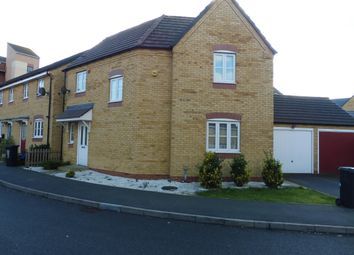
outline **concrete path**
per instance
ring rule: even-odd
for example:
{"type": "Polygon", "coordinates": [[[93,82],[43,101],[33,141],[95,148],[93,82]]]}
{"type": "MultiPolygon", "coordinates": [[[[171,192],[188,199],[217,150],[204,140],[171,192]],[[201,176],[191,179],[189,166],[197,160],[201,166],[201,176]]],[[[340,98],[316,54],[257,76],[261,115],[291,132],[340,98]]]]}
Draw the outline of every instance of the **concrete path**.
{"type": "Polygon", "coordinates": [[[335,197],[339,197],[339,188],[340,190],[339,182],[339,177],[331,176],[326,176],[307,174],[289,174],[285,175],[285,177],[286,181],[287,180],[298,184],[318,191],[335,197]]]}
{"type": "Polygon", "coordinates": [[[0,183],[5,186],[40,195],[47,197],[65,201],[128,213],[139,214],[160,217],[194,221],[208,223],[265,228],[272,228],[294,230],[306,230],[324,232],[354,233],[354,210],[335,206],[315,205],[285,204],[265,202],[245,201],[206,198],[195,196],[184,196],[118,188],[81,182],[47,175],[17,168],[10,168],[0,164],[0,183]],[[321,225],[332,226],[333,232],[321,225]]]}

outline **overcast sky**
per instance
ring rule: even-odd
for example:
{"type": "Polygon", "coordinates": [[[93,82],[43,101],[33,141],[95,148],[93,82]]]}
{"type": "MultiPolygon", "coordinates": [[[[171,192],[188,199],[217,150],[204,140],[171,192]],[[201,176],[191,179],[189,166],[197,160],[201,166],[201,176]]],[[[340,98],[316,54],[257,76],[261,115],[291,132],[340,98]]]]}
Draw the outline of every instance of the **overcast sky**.
{"type": "MultiPolygon", "coordinates": [[[[278,52],[274,62],[274,86],[285,94],[315,96],[322,96],[334,98],[354,96],[354,0],[238,0],[238,2],[278,52]]],[[[6,56],[6,42],[29,47],[41,57],[40,65],[43,66],[92,47],[106,37],[125,29],[164,14],[169,15],[197,16],[211,0],[117,0],[113,1],[105,0],[96,1],[80,0],[43,1],[37,0],[6,0],[1,2],[1,16],[3,21],[0,36],[0,56],[6,56]]]]}

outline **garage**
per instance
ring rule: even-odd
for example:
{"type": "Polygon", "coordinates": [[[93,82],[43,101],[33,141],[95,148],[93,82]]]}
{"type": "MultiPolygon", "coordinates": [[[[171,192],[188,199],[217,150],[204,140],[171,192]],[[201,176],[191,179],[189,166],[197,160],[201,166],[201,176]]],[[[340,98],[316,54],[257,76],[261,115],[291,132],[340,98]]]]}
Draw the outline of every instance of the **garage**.
{"type": "Polygon", "coordinates": [[[354,131],[336,130],[319,130],[319,174],[339,174],[337,169],[341,166],[354,166],[354,131]]]}
{"type": "Polygon", "coordinates": [[[282,163],[282,168],[284,173],[313,173],[313,129],[302,129],[280,128],[274,128],[274,157],[282,163]]]}
{"type": "Polygon", "coordinates": [[[328,98],[316,97],[286,96],[276,94],[274,97],[274,137],[273,143],[274,157],[282,163],[282,168],[284,173],[324,174],[329,175],[338,174],[338,167],[343,166],[354,166],[354,118],[348,113],[338,106],[328,98]]]}

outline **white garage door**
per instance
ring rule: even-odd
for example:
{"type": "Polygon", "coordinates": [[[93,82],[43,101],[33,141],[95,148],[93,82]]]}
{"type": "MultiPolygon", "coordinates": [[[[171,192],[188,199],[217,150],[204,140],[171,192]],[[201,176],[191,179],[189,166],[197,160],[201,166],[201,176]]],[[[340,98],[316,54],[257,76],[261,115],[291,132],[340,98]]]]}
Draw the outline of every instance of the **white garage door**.
{"type": "Polygon", "coordinates": [[[312,162],[313,154],[313,129],[294,129],[274,128],[274,157],[282,163],[282,168],[284,173],[313,173],[313,166],[312,162]]]}

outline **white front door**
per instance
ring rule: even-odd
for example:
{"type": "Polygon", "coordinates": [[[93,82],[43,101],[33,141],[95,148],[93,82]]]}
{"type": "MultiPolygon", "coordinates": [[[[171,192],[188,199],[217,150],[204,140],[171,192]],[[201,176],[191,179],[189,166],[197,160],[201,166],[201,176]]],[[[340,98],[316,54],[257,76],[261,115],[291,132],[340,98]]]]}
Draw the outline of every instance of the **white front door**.
{"type": "Polygon", "coordinates": [[[282,169],[284,173],[313,173],[313,129],[296,129],[274,128],[274,157],[282,163],[282,169]]]}
{"type": "Polygon", "coordinates": [[[85,124],[81,123],[79,123],[78,128],[78,138],[77,157],[77,163],[78,165],[87,166],[88,164],[88,128],[85,124]]]}

